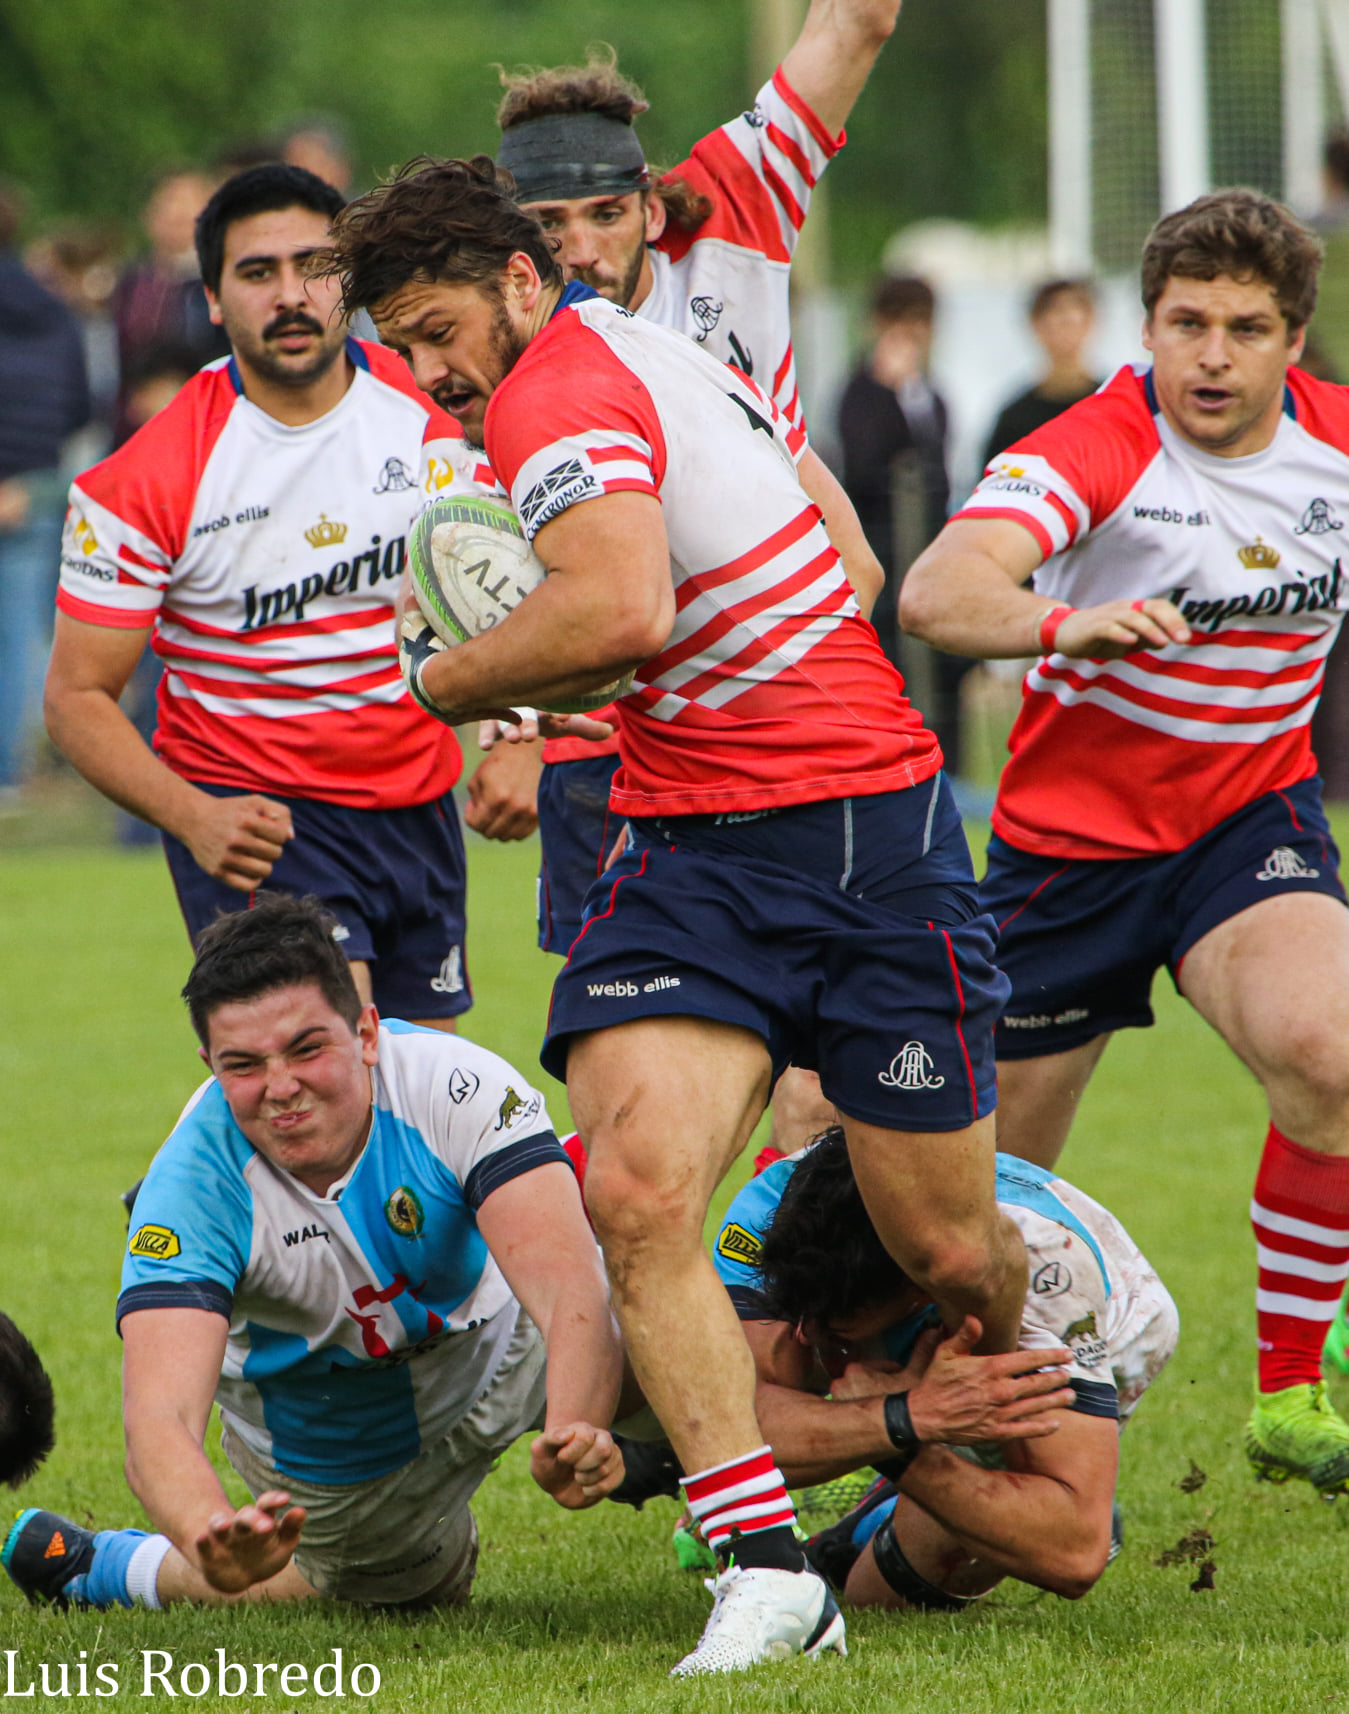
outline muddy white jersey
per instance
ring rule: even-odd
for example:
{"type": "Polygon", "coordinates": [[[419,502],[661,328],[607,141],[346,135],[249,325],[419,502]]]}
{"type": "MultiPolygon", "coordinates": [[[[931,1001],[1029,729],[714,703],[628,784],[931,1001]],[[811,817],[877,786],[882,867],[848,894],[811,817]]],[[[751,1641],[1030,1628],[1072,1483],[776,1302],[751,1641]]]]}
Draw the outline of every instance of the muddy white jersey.
{"type": "Polygon", "coordinates": [[[805,440],[752,382],[681,336],[648,324],[575,283],[490,400],[485,421],[486,450],[530,539],[565,509],[626,490],[659,499],[668,546],[676,618],[665,646],[636,672],[633,690],[617,703],[622,761],[610,801],[616,812],[637,815],[740,812],[898,789],[930,777],[940,766],[940,750],[904,697],[902,682],[862,617],[819,510],[800,486],[795,466],[805,440]]]}
{"type": "Polygon", "coordinates": [[[153,631],[153,647],[166,666],[159,694],[156,751],[175,772],[193,780],[362,808],[401,808],[441,796],[459,776],[460,755],[452,732],[426,717],[408,697],[399,671],[392,619],[410,523],[423,502],[424,442],[457,461],[436,485],[469,487],[470,463],[458,426],[413,387],[403,362],[380,346],[349,340],[354,379],[338,405],[317,421],[294,427],[279,422],[247,399],[232,358],[208,366],[121,449],[77,478],[71,489],[57,600],[62,611],[89,624],[153,631]]]}
{"type": "Polygon", "coordinates": [[[1309,725],[1349,592],[1344,561],[1349,515],[1349,391],[1290,370],[1279,428],[1267,449],[1241,459],[1209,455],[1181,438],[1159,412],[1149,370],[1125,367],[1098,392],[998,456],[958,517],[1011,519],[1029,530],[1047,557],[1033,578],[1037,594],[1078,608],[1120,599],[1169,598],[1194,631],[1191,643],[1138,651],[1118,660],[1039,659],[1028,675],[993,818],[995,830],[1013,846],[1045,856],[1117,858],[1180,850],[1259,796],[1291,785],[1316,772],[1309,725]]]}

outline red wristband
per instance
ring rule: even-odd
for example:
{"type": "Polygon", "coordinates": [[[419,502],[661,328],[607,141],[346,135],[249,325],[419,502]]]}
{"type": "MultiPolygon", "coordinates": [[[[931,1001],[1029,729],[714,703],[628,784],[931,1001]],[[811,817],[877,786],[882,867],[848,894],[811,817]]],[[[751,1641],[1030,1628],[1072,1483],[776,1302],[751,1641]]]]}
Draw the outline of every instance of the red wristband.
{"type": "Polygon", "coordinates": [[[1045,655],[1052,653],[1057,631],[1064,620],[1077,610],[1071,606],[1065,604],[1053,607],[1044,614],[1039,622],[1037,634],[1040,651],[1045,655]]]}

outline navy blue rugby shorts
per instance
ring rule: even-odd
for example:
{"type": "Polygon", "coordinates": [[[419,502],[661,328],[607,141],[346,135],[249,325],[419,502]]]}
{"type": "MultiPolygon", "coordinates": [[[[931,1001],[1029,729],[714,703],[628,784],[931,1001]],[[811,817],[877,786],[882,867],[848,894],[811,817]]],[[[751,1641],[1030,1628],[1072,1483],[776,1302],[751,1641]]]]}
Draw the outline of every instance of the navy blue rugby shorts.
{"type": "Polygon", "coordinates": [[[1153,857],[1067,860],[1029,854],[994,836],[988,847],[988,869],[980,888],[982,903],[998,927],[997,961],[1011,981],[1012,995],[997,1031],[998,1059],[1029,1059],[1070,1050],[1114,1029],[1152,1025],[1151,988],[1155,972],[1164,965],[1178,985],[1181,962],[1208,931],[1264,899],[1289,892],[1321,893],[1347,902],[1338,872],[1339,853],[1322,808],[1320,779],[1315,777],[1259,797],[1181,851],[1153,857]]]}
{"type": "MultiPolygon", "coordinates": [[[[340,923],[339,938],[348,959],[369,964],[374,1002],[383,1015],[413,1020],[448,1018],[467,1011],[473,1003],[464,948],[466,871],[463,838],[452,793],[418,806],[386,810],[365,810],[267,793],[290,808],[295,831],[264,886],[291,895],[317,894],[340,923]]],[[[163,844],[184,919],[192,939],[221,912],[247,908],[249,896],[205,874],[182,843],[165,832],[163,844]]],[[[242,795],[234,788],[196,782],[200,789],[218,797],[242,795]]]]}
{"type": "Polygon", "coordinates": [[[980,909],[964,833],[944,775],[907,790],[743,815],[632,819],[629,849],[587,894],[583,927],[556,982],[542,1061],[549,1073],[563,1078],[571,1036],[649,1016],[697,1015],[755,1031],[767,1044],[776,1077],[789,1063],[818,1070],[826,1097],[851,1118],[903,1132],[960,1130],[994,1109],[996,1096],[992,1035],[1008,986],[993,962],[994,927],[980,909]]]}
{"type": "Polygon", "coordinates": [[[538,792],[538,811],[541,859],[538,887],[538,945],[544,950],[565,956],[580,930],[585,896],[592,883],[604,873],[604,866],[624,821],[609,810],[610,789],[621,758],[616,752],[543,765],[538,792]]]}

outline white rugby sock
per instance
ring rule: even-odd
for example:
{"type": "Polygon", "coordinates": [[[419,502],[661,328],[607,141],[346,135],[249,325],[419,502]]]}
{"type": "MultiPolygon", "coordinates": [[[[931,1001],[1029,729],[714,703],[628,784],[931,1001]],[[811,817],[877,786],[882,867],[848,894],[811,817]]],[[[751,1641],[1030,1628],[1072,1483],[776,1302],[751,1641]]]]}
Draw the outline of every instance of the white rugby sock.
{"type": "Polygon", "coordinates": [[[152,1534],[140,1543],[134,1551],[127,1567],[126,1576],[127,1590],[133,1601],[140,1600],[147,1608],[158,1609],[162,1606],[157,1589],[157,1579],[160,1566],[172,1546],[170,1539],[164,1535],[152,1534]]]}

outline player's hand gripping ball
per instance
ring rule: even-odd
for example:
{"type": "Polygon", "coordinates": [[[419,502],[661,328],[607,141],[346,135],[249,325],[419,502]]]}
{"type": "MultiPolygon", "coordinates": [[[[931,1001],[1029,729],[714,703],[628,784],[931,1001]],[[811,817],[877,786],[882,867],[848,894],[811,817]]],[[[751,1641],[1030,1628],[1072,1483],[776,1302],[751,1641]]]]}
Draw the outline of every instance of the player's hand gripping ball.
{"type": "MultiPolygon", "coordinates": [[[[443,496],[432,501],[415,520],[409,543],[409,566],[418,603],[441,645],[453,646],[488,632],[545,580],[545,569],[525,538],[520,523],[508,506],[486,498],[443,496]]],[[[553,713],[582,713],[602,707],[631,689],[632,675],[578,697],[542,705],[553,713]]],[[[433,641],[416,642],[407,638],[408,620],[404,619],[400,662],[407,651],[422,650],[422,659],[436,647],[433,641]]],[[[434,713],[406,665],[404,671],[416,700],[434,713]]]]}

